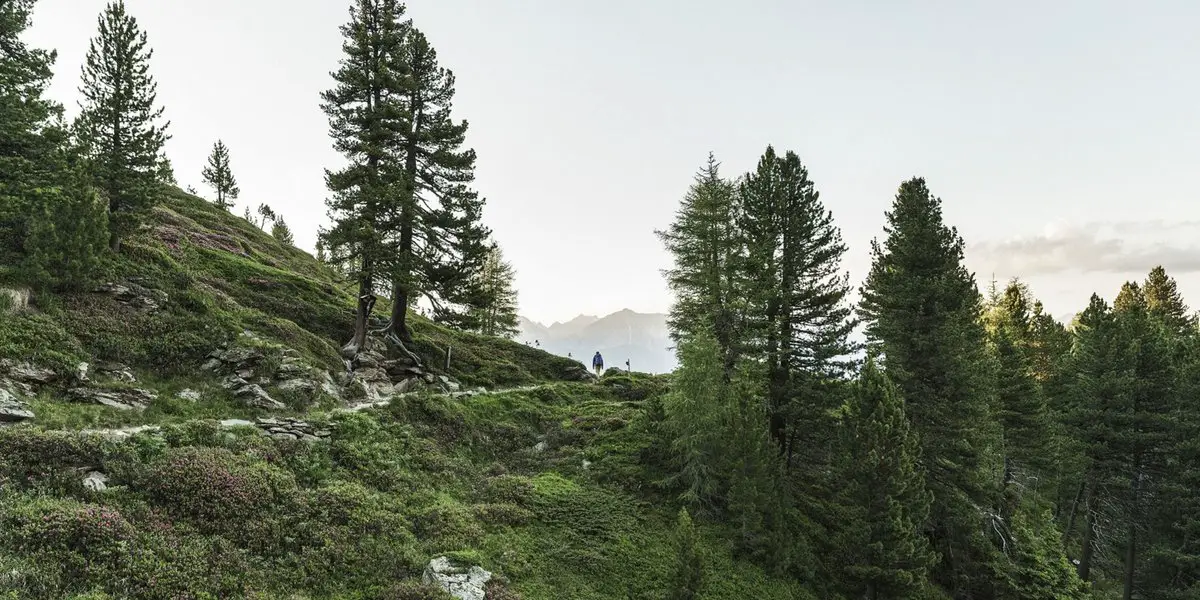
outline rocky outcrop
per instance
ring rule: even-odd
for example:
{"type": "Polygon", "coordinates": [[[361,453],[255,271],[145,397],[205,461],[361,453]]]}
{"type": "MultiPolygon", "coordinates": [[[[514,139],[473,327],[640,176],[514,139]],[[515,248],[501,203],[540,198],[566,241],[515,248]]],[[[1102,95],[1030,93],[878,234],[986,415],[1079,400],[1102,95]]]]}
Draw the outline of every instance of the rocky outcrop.
{"type": "Polygon", "coordinates": [[[423,580],[426,584],[439,586],[451,595],[460,600],[484,600],[486,596],[486,585],[492,579],[492,574],[478,566],[472,566],[465,568],[455,565],[448,557],[440,556],[431,560],[423,574],[423,580]]]}
{"type": "Polygon", "coordinates": [[[0,359],[0,373],[6,379],[25,385],[44,385],[54,382],[57,378],[57,374],[52,370],[25,362],[21,362],[10,359],[0,359]]]}
{"type": "Polygon", "coordinates": [[[77,402],[103,405],[123,410],[143,410],[159,396],[153,391],[137,388],[120,388],[76,387],[67,391],[68,397],[77,402]]]}
{"type": "Polygon", "coordinates": [[[228,390],[240,401],[250,407],[271,410],[285,409],[287,406],[271,397],[264,388],[257,384],[251,383],[237,374],[233,374],[226,377],[221,384],[228,390]]]}
{"type": "Polygon", "coordinates": [[[12,312],[19,312],[27,309],[32,296],[31,290],[26,287],[10,287],[4,286],[0,288],[0,296],[7,296],[7,302],[0,301],[0,306],[4,306],[4,310],[0,310],[1,313],[5,310],[12,312]]]}
{"type": "Polygon", "coordinates": [[[9,423],[17,423],[33,419],[35,415],[24,402],[21,401],[16,394],[9,389],[0,385],[0,424],[9,423]]]}
{"type": "Polygon", "coordinates": [[[131,281],[122,283],[111,282],[101,284],[92,289],[93,293],[107,295],[113,297],[118,303],[138,310],[151,311],[157,310],[169,301],[169,296],[163,291],[142,286],[135,282],[131,281]]]}
{"type": "Polygon", "coordinates": [[[597,376],[591,371],[582,365],[573,365],[567,368],[563,375],[563,379],[569,381],[592,381],[597,380],[597,376]]]}

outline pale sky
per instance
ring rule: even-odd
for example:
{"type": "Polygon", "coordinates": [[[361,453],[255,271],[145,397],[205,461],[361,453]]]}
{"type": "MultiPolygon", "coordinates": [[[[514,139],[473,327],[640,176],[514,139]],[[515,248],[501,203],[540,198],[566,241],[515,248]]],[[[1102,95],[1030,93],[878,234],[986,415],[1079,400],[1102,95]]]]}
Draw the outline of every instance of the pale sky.
{"type": "MultiPolygon", "coordinates": [[[[456,117],[470,121],[468,144],[478,150],[477,189],[489,199],[484,218],[516,269],[522,314],[544,322],[620,310],[664,311],[671,301],[659,271],[670,263],[652,230],[669,225],[680,198],[711,149],[732,177],[752,167],[767,144],[799,153],[850,247],[845,265],[857,284],[869,266],[869,240],[882,234],[883,215],[901,181],[920,174],[944,201],[946,218],[968,241],[968,261],[981,283],[1020,274],[1056,316],[1081,311],[1093,290],[1111,299],[1124,279],[1141,279],[1154,264],[1164,263],[1193,305],[1200,305],[1200,250],[1194,245],[1200,222],[1193,177],[1200,154],[1200,4],[1183,0],[1112,1],[1108,0],[867,2],[660,0],[412,0],[408,12],[457,76],[456,117]]],[[[156,49],[152,67],[174,136],[167,149],[181,183],[206,192],[198,173],[218,136],[229,145],[244,204],[268,203],[286,218],[302,247],[312,250],[317,226],[326,222],[323,168],[338,165],[318,99],[341,55],[338,26],[347,19],[348,0],[126,0],[156,49]]],[[[80,65],[105,0],[39,0],[29,42],[60,51],[52,95],[75,110],[80,65]]]]}

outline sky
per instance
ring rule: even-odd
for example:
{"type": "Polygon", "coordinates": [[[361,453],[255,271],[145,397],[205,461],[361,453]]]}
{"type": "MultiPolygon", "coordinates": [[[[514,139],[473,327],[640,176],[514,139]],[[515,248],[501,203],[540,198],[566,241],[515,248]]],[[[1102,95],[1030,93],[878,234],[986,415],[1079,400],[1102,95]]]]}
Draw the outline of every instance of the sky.
{"type": "MultiPolygon", "coordinates": [[[[1124,280],[1141,280],[1153,265],[1162,264],[1194,305],[1200,305],[1200,207],[1191,177],[1200,156],[1199,4],[1182,0],[1014,2],[911,1],[657,0],[411,0],[407,11],[457,77],[456,117],[470,122],[467,143],[478,152],[476,189],[487,198],[484,220],[516,269],[522,315],[547,323],[583,314],[666,311],[672,299],[660,274],[671,262],[653,231],[669,226],[680,199],[711,150],[731,178],[752,168],[768,144],[799,153],[849,247],[844,264],[856,286],[870,267],[870,239],[881,236],[885,214],[901,181],[920,175],[943,201],[945,218],[967,241],[967,263],[982,285],[1020,275],[1054,315],[1069,319],[1096,292],[1111,300],[1124,280]]],[[[199,173],[217,137],[229,146],[243,204],[267,203],[287,219],[301,247],[312,251],[318,225],[326,224],[324,169],[339,166],[318,101],[341,55],[339,25],[347,19],[347,0],[126,0],[155,50],[151,66],[173,135],[166,148],[180,182],[206,193],[199,173]]],[[[51,95],[76,111],[79,69],[105,0],[39,0],[27,40],[60,53],[51,95]]]]}

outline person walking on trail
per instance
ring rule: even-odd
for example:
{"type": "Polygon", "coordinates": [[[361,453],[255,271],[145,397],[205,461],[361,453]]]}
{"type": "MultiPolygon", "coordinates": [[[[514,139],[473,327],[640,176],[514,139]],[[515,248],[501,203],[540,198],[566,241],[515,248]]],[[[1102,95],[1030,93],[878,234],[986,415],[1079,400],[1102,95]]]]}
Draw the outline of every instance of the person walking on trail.
{"type": "Polygon", "coordinates": [[[594,356],[592,361],[592,365],[598,376],[602,374],[604,368],[604,364],[603,359],[599,351],[597,351],[594,356]]]}

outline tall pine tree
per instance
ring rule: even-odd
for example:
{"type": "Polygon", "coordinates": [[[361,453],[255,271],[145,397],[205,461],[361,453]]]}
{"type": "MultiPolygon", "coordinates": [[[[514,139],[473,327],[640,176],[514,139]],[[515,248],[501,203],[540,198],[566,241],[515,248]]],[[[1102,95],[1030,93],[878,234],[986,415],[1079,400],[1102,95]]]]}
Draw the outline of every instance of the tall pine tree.
{"type": "Polygon", "coordinates": [[[989,592],[985,577],[995,552],[983,534],[994,529],[983,509],[994,504],[990,449],[998,443],[990,425],[991,382],[986,369],[985,333],[981,321],[981,299],[973,276],[963,265],[963,242],[954,228],[944,225],[940,200],[934,196],[920,177],[902,183],[891,210],[886,213],[885,240],[872,242],[873,265],[864,284],[860,306],[869,343],[881,354],[884,367],[905,398],[908,415],[922,443],[922,453],[934,499],[931,522],[932,541],[942,560],[933,578],[957,598],[985,598],[989,592]]]}
{"type": "MultiPolygon", "coordinates": [[[[747,351],[765,368],[772,433],[789,464],[797,448],[815,449],[822,446],[812,435],[827,430],[827,413],[840,402],[840,391],[836,389],[852,364],[848,356],[855,350],[848,337],[855,325],[847,298],[850,290],[848,275],[839,271],[846,248],[829,211],[824,208],[806,169],[794,152],[779,156],[768,146],[755,171],[744,178],[740,188],[742,207],[738,223],[746,244],[746,292],[752,348],[747,351]]],[[[813,466],[821,461],[816,456],[805,456],[813,466]]]]}
{"type": "Polygon", "coordinates": [[[107,198],[109,210],[110,247],[119,252],[122,239],[135,232],[154,203],[159,190],[163,147],[168,137],[166,131],[170,122],[159,124],[164,109],[157,105],[157,85],[148,71],[153,52],[148,45],[146,33],[141,31],[135,18],[127,13],[123,0],[117,0],[108,5],[98,20],[98,36],[92,39],[82,70],[81,109],[77,130],[91,160],[90,168],[97,185],[107,198]]]}
{"type": "Polygon", "coordinates": [[[33,193],[29,221],[29,231],[25,241],[26,258],[24,266],[29,279],[47,287],[62,289],[77,289],[88,284],[100,267],[103,253],[109,242],[107,224],[106,207],[86,177],[76,170],[68,169],[61,174],[67,179],[66,184],[52,188],[40,188],[33,193]]]}
{"type": "Polygon", "coordinates": [[[732,377],[742,333],[742,290],[739,273],[742,266],[743,242],[738,223],[738,207],[736,186],[721,177],[715,157],[710,153],[707,163],[698,173],[676,212],[675,219],[669,228],[655,232],[673,258],[673,267],[663,272],[675,297],[668,319],[672,339],[678,343],[702,329],[712,330],[723,357],[723,371],[726,378],[732,377]]]}
{"type": "Polygon", "coordinates": [[[238,198],[240,191],[230,166],[230,157],[228,147],[219,139],[214,145],[208,159],[208,163],[202,170],[202,177],[204,182],[213,188],[216,195],[215,204],[222,209],[229,210],[233,205],[232,201],[238,198]]]}
{"type": "Polygon", "coordinates": [[[395,149],[402,161],[403,179],[407,185],[399,195],[401,201],[390,209],[398,227],[386,232],[386,239],[396,261],[392,279],[392,314],[384,333],[388,340],[402,348],[413,339],[407,325],[407,311],[418,296],[424,296],[432,303],[434,320],[447,321],[471,309],[471,286],[466,284],[481,268],[488,254],[490,231],[480,223],[484,201],[469,185],[474,181],[475,151],[463,148],[468,125],[466,121],[455,122],[451,115],[455,79],[452,72],[439,65],[436,51],[421,32],[414,29],[405,37],[400,58],[408,75],[396,99],[405,118],[395,149]]]}
{"type": "Polygon", "coordinates": [[[330,252],[358,285],[358,300],[354,333],[344,351],[354,355],[366,345],[369,314],[374,304],[376,287],[379,282],[392,280],[397,264],[394,249],[387,238],[400,227],[396,219],[398,199],[407,196],[408,183],[397,153],[409,119],[401,97],[409,84],[409,71],[404,59],[404,44],[412,24],[404,17],[404,5],[394,0],[356,0],[350,9],[350,21],[341,27],[344,55],[337,70],[332,75],[337,85],[322,94],[322,107],[329,119],[335,149],[345,157],[348,164],[338,171],[326,171],[326,183],[332,194],[327,203],[333,224],[324,236],[330,252]]]}
{"type": "Polygon", "coordinates": [[[515,272],[511,264],[506,261],[499,246],[493,245],[479,273],[469,284],[474,288],[476,296],[470,303],[471,307],[470,317],[474,323],[474,329],[485,335],[509,338],[518,333],[517,292],[514,286],[515,272]]]}

